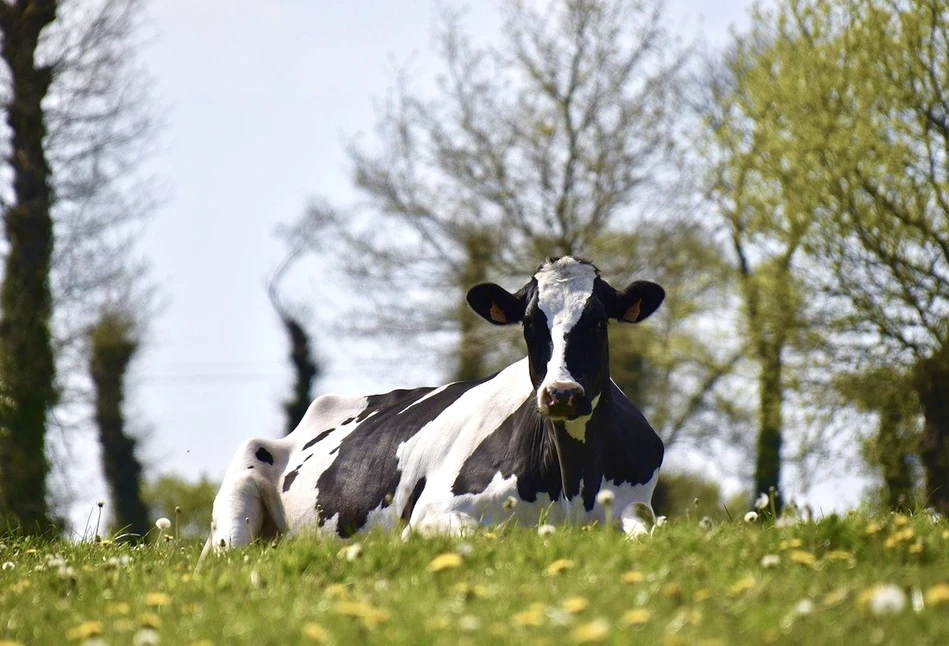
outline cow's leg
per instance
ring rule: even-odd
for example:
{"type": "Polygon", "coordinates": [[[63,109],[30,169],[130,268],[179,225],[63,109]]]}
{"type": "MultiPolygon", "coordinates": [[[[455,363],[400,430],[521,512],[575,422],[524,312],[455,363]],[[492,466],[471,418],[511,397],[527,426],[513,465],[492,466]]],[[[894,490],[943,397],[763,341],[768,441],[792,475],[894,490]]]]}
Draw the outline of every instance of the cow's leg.
{"type": "Polygon", "coordinates": [[[237,452],[226,474],[213,506],[211,535],[206,549],[234,547],[248,544],[259,538],[270,539],[287,530],[283,505],[277,490],[277,481],[287,462],[286,450],[269,441],[255,439],[244,443],[237,452]]]}
{"type": "Polygon", "coordinates": [[[656,516],[651,505],[652,495],[658,479],[658,468],[650,480],[643,484],[630,486],[630,491],[626,493],[631,497],[625,499],[630,501],[619,510],[619,518],[623,531],[631,538],[647,534],[651,534],[656,525],[656,516]]]}

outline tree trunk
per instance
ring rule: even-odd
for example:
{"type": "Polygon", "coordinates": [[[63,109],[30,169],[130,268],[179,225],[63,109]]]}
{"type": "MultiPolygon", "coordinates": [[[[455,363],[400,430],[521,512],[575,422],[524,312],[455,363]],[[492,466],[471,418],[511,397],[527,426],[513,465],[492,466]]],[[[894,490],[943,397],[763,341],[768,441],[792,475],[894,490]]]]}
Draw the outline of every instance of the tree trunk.
{"type": "Polygon", "coordinates": [[[944,347],[929,357],[918,362],[915,373],[915,384],[924,415],[924,425],[920,443],[920,454],[925,473],[925,487],[926,503],[944,516],[949,516],[949,347],[944,347]]]}
{"type": "MultiPolygon", "coordinates": [[[[915,497],[914,493],[915,485],[907,448],[913,449],[907,445],[906,432],[908,421],[902,410],[894,409],[880,412],[880,421],[874,454],[880,467],[886,491],[886,503],[891,510],[910,511],[915,497]]],[[[892,406],[898,406],[898,402],[892,402],[892,406]]]]}
{"type": "Polygon", "coordinates": [[[35,65],[35,53],[41,30],[55,20],[57,3],[53,0],[20,0],[14,4],[0,1],[0,27],[3,41],[0,54],[9,69],[12,92],[4,106],[12,140],[10,159],[14,203],[2,214],[8,246],[0,298],[0,385],[3,395],[0,423],[0,509],[4,526],[17,527],[26,532],[43,532],[52,527],[46,499],[48,463],[45,453],[45,436],[48,410],[55,404],[55,369],[50,333],[51,303],[49,272],[53,248],[51,173],[44,151],[45,118],[41,103],[52,81],[52,69],[35,65]]]}
{"type": "Polygon", "coordinates": [[[284,401],[283,405],[286,415],[285,435],[289,435],[297,426],[305,414],[312,400],[312,387],[320,372],[319,367],[313,356],[309,335],[300,323],[290,315],[281,315],[281,321],[290,339],[291,349],[289,357],[294,370],[294,384],[291,398],[284,401]]]}
{"type": "Polygon", "coordinates": [[[126,433],[122,406],[124,398],[124,383],[128,365],[137,349],[139,343],[133,338],[130,325],[119,316],[106,314],[93,331],[90,364],[91,376],[96,389],[95,418],[98,428],[105,476],[111,493],[113,517],[112,527],[124,534],[143,536],[149,531],[148,512],[141,496],[142,466],[135,453],[136,441],[126,433]]]}
{"type": "Polygon", "coordinates": [[[762,341],[759,345],[758,358],[761,371],[759,379],[759,395],[760,401],[759,418],[760,422],[755,477],[755,488],[752,494],[769,493],[773,486],[775,493],[775,509],[779,514],[783,503],[780,493],[780,476],[783,417],[782,362],[780,346],[762,341]]]}
{"type": "Polygon", "coordinates": [[[457,313],[457,318],[461,335],[459,343],[458,358],[454,376],[454,380],[472,380],[485,376],[485,350],[480,338],[483,321],[469,307],[464,297],[467,289],[488,279],[488,268],[494,249],[490,236],[477,230],[466,233],[465,242],[466,259],[459,278],[459,286],[462,291],[462,298],[457,313]]]}

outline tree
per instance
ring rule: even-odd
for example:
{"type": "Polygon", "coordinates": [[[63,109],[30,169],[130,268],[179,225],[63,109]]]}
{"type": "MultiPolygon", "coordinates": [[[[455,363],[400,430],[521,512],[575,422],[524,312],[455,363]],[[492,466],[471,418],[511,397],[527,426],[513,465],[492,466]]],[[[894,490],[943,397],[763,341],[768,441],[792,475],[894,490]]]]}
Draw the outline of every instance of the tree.
{"type": "Polygon", "coordinates": [[[144,536],[149,530],[148,512],[141,496],[142,480],[142,465],[136,454],[136,441],[128,434],[123,409],[127,370],[140,345],[139,334],[132,315],[119,309],[106,309],[90,334],[90,372],[96,393],[95,415],[106,480],[111,494],[114,527],[127,535],[144,536]]]}
{"type": "Polygon", "coordinates": [[[323,204],[310,209],[303,220],[341,243],[322,247],[337,254],[365,309],[347,317],[346,331],[405,341],[415,360],[425,349],[435,356],[437,365],[455,379],[482,377],[522,353],[516,331],[487,330],[465,304],[465,291],[477,282],[519,280],[544,257],[568,254],[591,258],[616,283],[646,275],[666,285],[670,308],[679,306],[682,317],[664,316],[663,332],[650,339],[648,330],[611,331],[612,360],[621,388],[644,395],[637,403],[660,410],[666,438],[675,439],[691,424],[704,431],[713,425],[694,423],[712,408],[712,394],[733,364],[733,353],[713,350],[690,356],[684,348],[704,346],[701,334],[689,325],[705,310],[724,306],[727,282],[709,233],[691,218],[677,170],[680,157],[680,94],[689,51],[675,42],[664,28],[660,2],[558,0],[540,11],[528,2],[502,3],[504,25],[499,46],[478,47],[465,35],[458,15],[446,15],[437,38],[444,69],[431,98],[414,88],[403,72],[379,114],[373,143],[352,142],[349,153],[360,204],[340,212],[323,204]]]}
{"type": "Polygon", "coordinates": [[[286,256],[272,276],[268,286],[268,296],[290,341],[290,350],[289,357],[293,371],[294,380],[290,397],[283,402],[285,417],[284,435],[289,435],[297,426],[305,414],[313,398],[313,384],[319,378],[321,369],[314,355],[312,339],[302,320],[306,314],[305,308],[297,307],[298,315],[280,297],[279,286],[287,272],[293,265],[308,249],[312,241],[304,236],[297,236],[295,232],[285,233],[284,238],[290,247],[286,256]]]}
{"type": "Polygon", "coordinates": [[[0,19],[7,70],[0,70],[0,95],[9,128],[10,145],[0,141],[11,173],[2,175],[0,195],[10,247],[0,294],[0,381],[5,391],[0,442],[0,513],[8,523],[31,531],[43,525],[42,517],[48,516],[46,438],[50,406],[91,405],[91,391],[85,379],[87,333],[105,303],[113,302],[126,290],[128,281],[140,280],[145,267],[134,257],[134,242],[154,200],[137,168],[159,124],[150,111],[149,78],[137,65],[133,50],[144,0],[19,0],[12,2],[0,1],[0,19]],[[24,506],[36,511],[17,511],[24,506]]]}
{"type": "Polygon", "coordinates": [[[766,48],[757,66],[771,70],[771,88],[783,88],[779,120],[761,124],[762,138],[780,161],[767,170],[766,180],[781,188],[781,212],[808,213],[820,224],[809,229],[806,244],[815,265],[814,280],[835,306],[836,341],[876,358],[876,362],[906,367],[924,419],[920,452],[926,476],[926,500],[942,513],[949,512],[949,353],[949,158],[949,94],[945,82],[949,69],[949,7],[937,0],[784,0],[774,16],[782,47],[766,48]]]}
{"type": "Polygon", "coordinates": [[[46,499],[46,474],[49,467],[44,453],[47,412],[56,401],[54,357],[50,333],[52,307],[49,280],[53,243],[51,172],[44,147],[46,124],[42,103],[54,78],[50,66],[37,63],[36,54],[41,32],[56,19],[56,0],[19,0],[14,3],[0,2],[0,29],[3,39],[0,55],[9,71],[12,91],[6,98],[4,107],[13,142],[7,162],[12,170],[13,203],[4,207],[4,230],[8,247],[0,296],[0,386],[4,390],[0,415],[0,507],[7,524],[32,532],[43,531],[51,527],[46,499]]]}

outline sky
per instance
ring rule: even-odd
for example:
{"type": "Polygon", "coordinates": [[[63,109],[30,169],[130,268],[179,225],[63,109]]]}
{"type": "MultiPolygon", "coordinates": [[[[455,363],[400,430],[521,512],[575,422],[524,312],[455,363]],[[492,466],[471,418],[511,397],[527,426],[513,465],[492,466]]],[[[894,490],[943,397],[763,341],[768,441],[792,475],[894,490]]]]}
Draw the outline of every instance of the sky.
{"type": "MultiPolygon", "coordinates": [[[[393,83],[393,64],[409,64],[422,77],[435,67],[431,35],[437,4],[433,0],[152,0],[148,28],[152,35],[141,58],[156,80],[156,93],[168,114],[160,152],[148,164],[168,194],[145,233],[142,246],[167,305],[154,322],[131,378],[129,417],[138,431],[145,431],[144,453],[150,476],[172,472],[193,480],[203,474],[219,480],[239,443],[251,436],[279,436],[283,421],[280,403],[290,384],[287,341],[267,297],[265,284],[284,253],[274,229],[297,219],[315,195],[343,205],[354,200],[344,149],[345,141],[372,130],[375,103],[393,83]]],[[[317,270],[314,275],[295,276],[289,296],[312,302],[319,313],[313,323],[325,371],[318,390],[346,394],[377,392],[425,381],[424,366],[386,374],[371,373],[352,359],[351,346],[328,330],[328,321],[345,306],[345,297],[317,270]]],[[[747,0],[667,0],[667,17],[672,30],[686,42],[701,36],[714,48],[728,41],[730,25],[747,26],[747,0]]],[[[106,497],[103,480],[89,465],[97,464],[95,443],[90,440],[71,449],[72,469],[76,474],[70,516],[80,527],[97,499],[106,497]]],[[[478,42],[496,39],[499,21],[492,2],[469,2],[465,25],[478,42]]]]}

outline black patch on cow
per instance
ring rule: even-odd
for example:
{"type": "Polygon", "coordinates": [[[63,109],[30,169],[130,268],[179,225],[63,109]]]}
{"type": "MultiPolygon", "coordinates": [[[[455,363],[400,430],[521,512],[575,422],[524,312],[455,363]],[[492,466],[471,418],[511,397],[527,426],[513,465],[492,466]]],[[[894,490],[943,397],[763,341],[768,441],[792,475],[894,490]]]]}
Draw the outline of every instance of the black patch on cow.
{"type": "Polygon", "coordinates": [[[450,384],[424,401],[419,401],[435,389],[398,390],[382,395],[368,397],[368,406],[359,416],[362,423],[341,441],[339,455],[320,476],[316,485],[319,492],[318,504],[323,509],[319,522],[320,526],[338,514],[337,533],[344,537],[349,537],[364,525],[370,511],[380,506],[387,494],[393,494],[398,486],[400,476],[396,451],[399,445],[412,437],[423,427],[434,419],[465,392],[489,379],[450,384]]]}
{"type": "Polygon", "coordinates": [[[664,455],[664,447],[662,441],[641,413],[614,384],[610,383],[611,397],[612,404],[610,408],[611,418],[605,426],[605,441],[608,448],[604,454],[604,463],[605,477],[616,484],[628,483],[633,485],[646,483],[661,465],[664,455]]]}
{"type": "Polygon", "coordinates": [[[336,446],[328,452],[328,455],[332,455],[338,452],[339,448],[339,446],[336,446]]]}
{"type": "Polygon", "coordinates": [[[426,479],[423,475],[416,483],[402,511],[401,516],[402,522],[409,523],[415,506],[423,491],[426,484],[426,479]]]}
{"type": "Polygon", "coordinates": [[[340,425],[343,426],[347,425],[353,422],[356,418],[357,417],[350,417],[342,421],[340,425]]]}
{"type": "Polygon", "coordinates": [[[287,473],[284,477],[284,481],[282,489],[284,493],[288,492],[294,481],[299,474],[300,469],[302,465],[300,465],[293,470],[287,473]]]}
{"type": "Polygon", "coordinates": [[[274,463],[274,459],[272,454],[264,448],[261,447],[256,451],[255,456],[259,461],[267,463],[272,465],[274,463]]]}
{"type": "Polygon", "coordinates": [[[640,413],[612,383],[587,423],[585,442],[581,442],[568,434],[562,421],[555,423],[538,414],[533,396],[529,398],[491,434],[485,438],[463,465],[452,487],[453,495],[481,494],[499,472],[504,479],[516,475],[518,496],[526,502],[535,502],[539,493],[546,493],[553,501],[563,496],[569,500],[581,494],[585,510],[592,510],[603,478],[616,483],[644,484],[662,463],[663,451],[662,442],[640,413]]]}
{"type": "Polygon", "coordinates": [[[301,450],[305,450],[324,439],[335,430],[335,428],[331,428],[325,431],[324,431],[319,434],[314,438],[306,443],[301,450]]]}
{"type": "Polygon", "coordinates": [[[312,458],[314,454],[310,453],[312,454],[310,454],[304,458],[303,462],[305,463],[307,461],[312,458]]]}
{"type": "Polygon", "coordinates": [[[254,467],[255,466],[251,465],[246,468],[248,469],[254,469],[254,467]]]}

